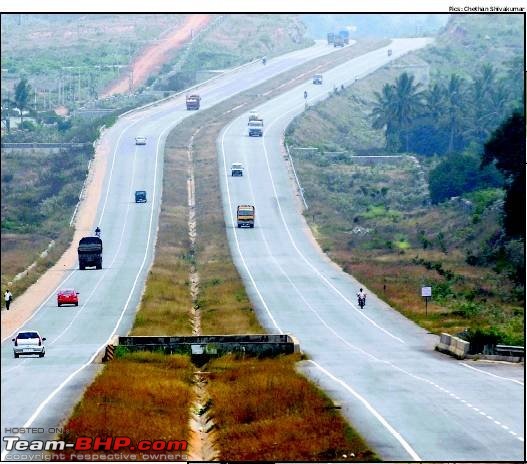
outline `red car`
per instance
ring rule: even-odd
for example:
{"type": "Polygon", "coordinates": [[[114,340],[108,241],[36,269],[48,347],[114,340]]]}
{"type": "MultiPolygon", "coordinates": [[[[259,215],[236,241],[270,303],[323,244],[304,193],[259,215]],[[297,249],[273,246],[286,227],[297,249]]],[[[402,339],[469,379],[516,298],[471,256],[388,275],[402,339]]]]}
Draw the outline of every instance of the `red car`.
{"type": "Polygon", "coordinates": [[[57,303],[59,307],[64,304],[73,304],[78,307],[78,295],[80,294],[73,289],[63,289],[58,292],[57,297],[57,303]]]}

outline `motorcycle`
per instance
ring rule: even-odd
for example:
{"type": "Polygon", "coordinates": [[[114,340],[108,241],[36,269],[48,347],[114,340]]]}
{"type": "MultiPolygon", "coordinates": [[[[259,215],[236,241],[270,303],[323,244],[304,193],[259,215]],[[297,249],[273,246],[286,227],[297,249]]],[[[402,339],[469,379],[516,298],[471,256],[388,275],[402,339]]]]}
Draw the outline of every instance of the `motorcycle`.
{"type": "Polygon", "coordinates": [[[265,65],[266,65],[267,60],[266,57],[263,57],[262,60],[262,64],[265,65]]]}
{"type": "Polygon", "coordinates": [[[364,298],[360,298],[359,296],[358,300],[358,304],[361,309],[363,309],[365,305],[366,301],[366,299],[364,298]]]}

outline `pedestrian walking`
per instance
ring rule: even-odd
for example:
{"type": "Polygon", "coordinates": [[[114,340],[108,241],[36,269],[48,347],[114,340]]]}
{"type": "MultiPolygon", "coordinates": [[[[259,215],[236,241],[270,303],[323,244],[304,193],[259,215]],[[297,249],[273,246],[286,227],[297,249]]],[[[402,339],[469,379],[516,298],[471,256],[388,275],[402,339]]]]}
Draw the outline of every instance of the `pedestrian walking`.
{"type": "Polygon", "coordinates": [[[11,302],[13,298],[12,294],[8,288],[5,292],[4,297],[6,308],[6,310],[9,310],[11,302]]]}

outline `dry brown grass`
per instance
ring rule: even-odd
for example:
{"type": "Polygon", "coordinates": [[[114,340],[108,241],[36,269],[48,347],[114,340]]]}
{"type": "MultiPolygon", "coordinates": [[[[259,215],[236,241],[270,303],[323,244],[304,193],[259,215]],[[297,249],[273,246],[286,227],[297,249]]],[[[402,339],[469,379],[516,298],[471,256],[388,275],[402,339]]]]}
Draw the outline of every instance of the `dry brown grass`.
{"type": "Polygon", "coordinates": [[[293,371],[297,356],[260,360],[237,360],[228,356],[209,363],[208,368],[212,373],[209,387],[217,428],[218,441],[221,451],[220,460],[270,460],[300,460],[315,461],[320,460],[363,461],[374,460],[375,456],[356,433],[349,429],[341,416],[331,409],[331,401],[302,376],[293,371]]]}
{"type": "MultiPolygon", "coordinates": [[[[72,442],[78,437],[108,437],[127,436],[135,443],[141,440],[185,440],[188,435],[188,413],[191,402],[191,377],[194,369],[188,357],[176,355],[167,356],[155,353],[132,353],[120,358],[105,366],[104,370],[87,389],[82,400],[77,406],[64,427],[65,432],[61,439],[72,442]]],[[[122,453],[131,453],[130,449],[123,448],[122,453]]],[[[161,454],[162,452],[149,451],[148,454],[161,454]]],[[[141,461],[141,453],[136,453],[137,459],[141,461]]],[[[114,453],[97,452],[97,455],[114,453]]],[[[72,457],[67,453],[68,460],[72,457]]]]}

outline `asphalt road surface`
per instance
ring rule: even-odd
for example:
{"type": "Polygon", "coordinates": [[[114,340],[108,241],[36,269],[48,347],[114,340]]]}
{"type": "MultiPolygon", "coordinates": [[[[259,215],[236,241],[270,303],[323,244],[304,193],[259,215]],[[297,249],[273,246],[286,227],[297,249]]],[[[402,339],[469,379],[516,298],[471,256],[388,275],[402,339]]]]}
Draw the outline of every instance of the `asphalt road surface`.
{"type": "Polygon", "coordinates": [[[264,137],[249,137],[247,133],[247,113],[234,120],[224,128],[217,142],[225,219],[232,254],[254,304],[269,331],[294,334],[310,358],[300,368],[343,405],[343,412],[384,460],[470,461],[493,460],[520,461],[524,459],[524,366],[457,361],[432,350],[438,339],[403,317],[370,292],[364,310],[358,308],[355,296],[362,284],[340,270],[318,249],[300,213],[300,204],[282,145],[283,132],[292,118],[304,110],[304,89],[308,92],[308,105],[327,96],[334,86],[349,85],[388,61],[387,48],[393,49],[392,58],[425,44],[421,39],[399,39],[390,45],[357,58],[324,73],[324,86],[315,86],[309,81],[254,109],[264,118],[264,137]],[[236,207],[239,203],[255,205],[256,221],[254,229],[237,229],[236,224],[236,207]],[[231,177],[229,168],[232,162],[242,162],[245,168],[243,177],[231,177]]]}
{"type": "MultiPolygon", "coordinates": [[[[92,380],[100,365],[93,363],[95,355],[113,334],[126,334],[131,327],[136,309],[153,257],[161,195],[163,159],[163,144],[167,134],[178,122],[194,113],[185,109],[184,95],[164,103],[121,118],[104,136],[112,147],[96,222],[102,228],[103,252],[103,269],[80,271],[76,268],[72,269],[58,288],[73,287],[81,294],[79,307],[57,307],[54,288],[22,329],[38,330],[46,339],[46,356],[13,359],[11,336],[2,342],[2,402],[1,417],[2,437],[15,436],[18,428],[42,428],[43,432],[21,434],[21,438],[30,440],[53,438],[56,430],[66,418],[85,388],[92,380]],[[135,190],[147,190],[148,204],[134,204],[135,190]],[[135,136],[147,136],[146,146],[135,146],[135,136]]],[[[309,60],[333,52],[333,48],[319,42],[316,46],[268,60],[265,66],[258,62],[226,74],[197,89],[202,98],[200,111],[309,60]]],[[[7,452],[2,442],[2,460],[19,459],[27,452],[7,452]]]]}

